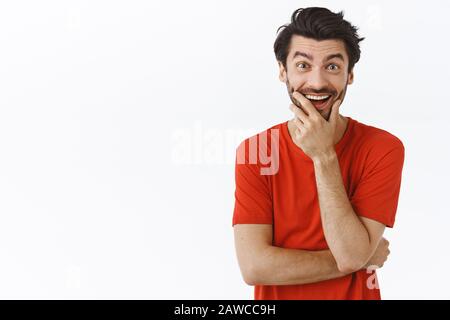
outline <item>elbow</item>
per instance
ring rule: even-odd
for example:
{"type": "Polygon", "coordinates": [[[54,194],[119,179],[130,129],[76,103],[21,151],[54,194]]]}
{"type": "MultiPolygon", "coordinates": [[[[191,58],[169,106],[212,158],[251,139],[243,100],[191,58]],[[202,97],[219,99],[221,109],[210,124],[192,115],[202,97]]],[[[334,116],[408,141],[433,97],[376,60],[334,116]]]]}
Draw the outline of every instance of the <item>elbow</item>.
{"type": "Polygon", "coordinates": [[[244,282],[249,286],[253,286],[257,285],[257,281],[252,277],[249,275],[244,275],[243,278],[244,282]]]}
{"type": "Polygon", "coordinates": [[[259,267],[254,266],[250,266],[244,269],[242,273],[243,279],[246,284],[250,286],[253,286],[262,284],[261,278],[261,271],[259,267]]]}
{"type": "Polygon", "coordinates": [[[362,259],[353,258],[349,259],[349,258],[341,261],[337,261],[337,266],[339,271],[343,273],[348,274],[353,273],[363,268],[366,262],[362,259]]]}
{"type": "Polygon", "coordinates": [[[353,273],[360,269],[357,264],[344,263],[346,264],[338,264],[338,268],[341,273],[348,274],[353,273]]]}
{"type": "Polygon", "coordinates": [[[368,252],[369,248],[365,249],[355,250],[339,257],[335,257],[338,269],[341,272],[347,274],[353,273],[362,269],[363,269],[369,259],[368,252]]]}

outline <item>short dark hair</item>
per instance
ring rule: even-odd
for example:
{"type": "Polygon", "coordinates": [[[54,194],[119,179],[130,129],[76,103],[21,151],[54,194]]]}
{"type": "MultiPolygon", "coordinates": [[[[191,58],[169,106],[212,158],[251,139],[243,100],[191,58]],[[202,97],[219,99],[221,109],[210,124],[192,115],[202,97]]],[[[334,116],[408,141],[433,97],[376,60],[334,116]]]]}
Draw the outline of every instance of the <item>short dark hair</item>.
{"type": "Polygon", "coordinates": [[[317,40],[338,39],[343,40],[349,59],[348,71],[350,72],[359,60],[361,51],[359,46],[359,42],[365,39],[359,37],[357,33],[358,28],[354,26],[347,21],[343,19],[343,11],[335,13],[326,8],[316,7],[311,7],[307,8],[300,8],[294,11],[291,17],[291,23],[283,25],[278,28],[277,33],[281,28],[285,28],[278,34],[274,44],[274,50],[276,58],[286,69],[286,60],[289,52],[292,35],[298,35],[317,40]]]}

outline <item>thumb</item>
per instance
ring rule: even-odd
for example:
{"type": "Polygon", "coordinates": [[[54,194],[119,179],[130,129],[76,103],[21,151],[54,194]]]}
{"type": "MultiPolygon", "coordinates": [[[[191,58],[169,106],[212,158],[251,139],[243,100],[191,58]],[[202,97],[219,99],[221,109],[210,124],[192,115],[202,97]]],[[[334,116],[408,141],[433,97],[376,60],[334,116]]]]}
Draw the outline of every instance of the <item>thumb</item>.
{"type": "Polygon", "coordinates": [[[341,104],[342,101],[341,100],[337,100],[333,105],[332,107],[330,116],[329,121],[331,123],[336,124],[337,121],[339,116],[339,108],[341,104]]]}

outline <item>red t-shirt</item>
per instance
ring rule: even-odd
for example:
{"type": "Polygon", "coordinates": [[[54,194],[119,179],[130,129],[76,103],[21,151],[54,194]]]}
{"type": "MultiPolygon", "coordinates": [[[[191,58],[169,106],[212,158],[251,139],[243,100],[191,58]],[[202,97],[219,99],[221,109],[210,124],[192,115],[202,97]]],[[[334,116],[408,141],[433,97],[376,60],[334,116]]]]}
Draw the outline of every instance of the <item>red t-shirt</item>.
{"type": "MultiPolygon", "coordinates": [[[[316,251],[329,249],[322,229],[318,197],[312,160],[293,142],[289,133],[286,121],[245,140],[240,145],[237,150],[235,177],[236,184],[235,195],[235,203],[232,224],[273,224],[273,245],[278,247],[316,251]],[[278,145],[279,157],[265,158],[260,155],[270,155],[275,153],[278,145]],[[255,147],[264,151],[255,156],[255,147]],[[278,138],[279,144],[273,144],[278,138]],[[264,167],[267,171],[262,174],[264,167]]],[[[386,131],[359,122],[347,116],[349,121],[343,136],[335,146],[347,195],[356,214],[378,221],[391,228],[393,227],[397,208],[404,157],[404,146],[398,138],[386,131]]],[[[381,299],[379,289],[374,286],[368,286],[367,281],[373,284],[374,273],[363,269],[343,277],[309,284],[289,285],[256,285],[254,291],[254,299],[381,299]]]]}

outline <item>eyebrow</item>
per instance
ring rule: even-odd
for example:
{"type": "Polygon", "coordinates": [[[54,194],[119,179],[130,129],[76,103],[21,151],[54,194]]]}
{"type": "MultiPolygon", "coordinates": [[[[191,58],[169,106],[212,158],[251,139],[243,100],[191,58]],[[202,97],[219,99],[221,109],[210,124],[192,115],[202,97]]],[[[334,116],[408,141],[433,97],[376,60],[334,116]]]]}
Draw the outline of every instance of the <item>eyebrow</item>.
{"type": "MultiPolygon", "coordinates": [[[[337,58],[343,61],[344,63],[344,58],[342,54],[338,53],[334,53],[336,54],[331,54],[326,57],[325,56],[324,62],[330,60],[334,58],[337,58]]],[[[313,61],[313,59],[312,55],[303,52],[297,51],[294,54],[292,59],[294,59],[298,56],[301,56],[313,61]]]]}
{"type": "Polygon", "coordinates": [[[298,56],[301,56],[306,58],[312,61],[313,59],[313,57],[309,54],[302,52],[298,51],[297,50],[294,54],[292,59],[294,59],[298,56]]]}
{"type": "Polygon", "coordinates": [[[324,60],[325,61],[332,60],[330,59],[337,58],[343,61],[344,63],[344,58],[342,54],[338,53],[336,54],[332,54],[327,56],[324,60]]]}

